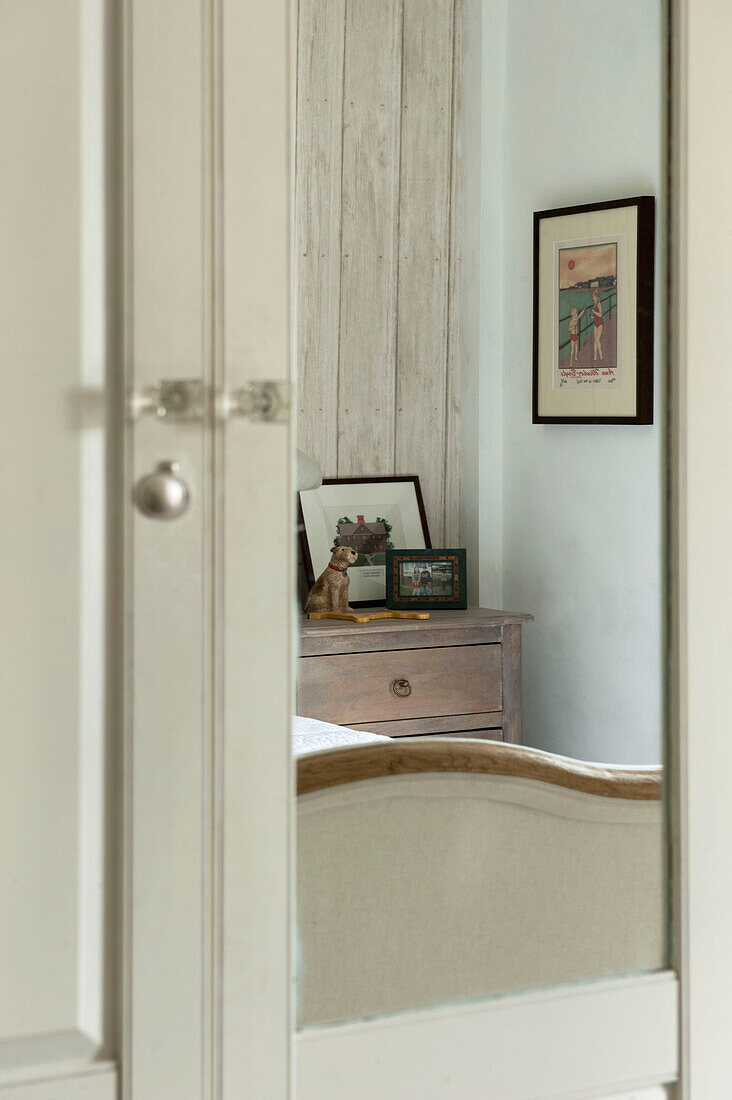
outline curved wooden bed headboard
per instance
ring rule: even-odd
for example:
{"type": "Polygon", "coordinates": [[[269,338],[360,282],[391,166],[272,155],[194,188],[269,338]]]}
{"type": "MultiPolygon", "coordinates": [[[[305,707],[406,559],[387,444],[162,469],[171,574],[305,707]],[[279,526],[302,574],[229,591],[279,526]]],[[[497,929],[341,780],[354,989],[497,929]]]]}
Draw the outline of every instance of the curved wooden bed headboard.
{"type": "Polygon", "coordinates": [[[397,740],[339,747],[301,756],[298,762],[298,928],[301,959],[298,981],[300,1026],[322,1024],[530,987],[661,968],[665,963],[666,891],[661,769],[590,764],[511,744],[453,738],[433,741],[397,740]]]}
{"type": "Polygon", "coordinates": [[[468,773],[501,775],[529,779],[607,798],[641,800],[659,800],[662,796],[662,774],[661,769],[591,764],[526,747],[488,741],[453,739],[422,741],[402,740],[345,747],[313,753],[300,758],[297,767],[297,795],[304,795],[338,785],[391,776],[422,773],[468,773]]]}

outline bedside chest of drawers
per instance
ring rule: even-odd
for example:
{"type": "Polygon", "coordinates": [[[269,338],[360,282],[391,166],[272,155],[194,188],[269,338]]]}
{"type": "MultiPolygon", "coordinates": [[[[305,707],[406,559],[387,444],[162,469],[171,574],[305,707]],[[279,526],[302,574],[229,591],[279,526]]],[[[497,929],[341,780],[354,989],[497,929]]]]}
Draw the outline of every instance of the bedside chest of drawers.
{"type": "Polygon", "coordinates": [[[521,649],[522,627],[533,616],[472,607],[466,611],[434,611],[429,620],[377,620],[361,625],[335,620],[302,621],[297,710],[300,715],[396,737],[422,735],[458,736],[502,740],[515,743],[521,742],[521,649]]]}

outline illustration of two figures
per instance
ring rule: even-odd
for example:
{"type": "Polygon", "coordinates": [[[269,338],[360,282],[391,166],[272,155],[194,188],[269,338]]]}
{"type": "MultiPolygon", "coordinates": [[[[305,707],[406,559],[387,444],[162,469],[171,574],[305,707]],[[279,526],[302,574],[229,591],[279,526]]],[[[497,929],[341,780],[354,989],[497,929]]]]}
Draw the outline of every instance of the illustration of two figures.
{"type": "Polygon", "coordinates": [[[558,248],[558,294],[555,302],[558,324],[558,355],[556,361],[560,371],[574,370],[579,367],[612,369],[617,368],[618,242],[604,241],[596,244],[592,243],[558,248]]]}
{"type": "MultiPolygon", "coordinates": [[[[603,361],[602,343],[603,325],[603,309],[598,290],[593,290],[592,314],[593,326],[593,361],[603,361]]],[[[584,307],[579,313],[576,306],[572,306],[568,325],[570,336],[570,366],[579,365],[580,327],[579,329],[581,319],[588,307],[584,307]]]]}

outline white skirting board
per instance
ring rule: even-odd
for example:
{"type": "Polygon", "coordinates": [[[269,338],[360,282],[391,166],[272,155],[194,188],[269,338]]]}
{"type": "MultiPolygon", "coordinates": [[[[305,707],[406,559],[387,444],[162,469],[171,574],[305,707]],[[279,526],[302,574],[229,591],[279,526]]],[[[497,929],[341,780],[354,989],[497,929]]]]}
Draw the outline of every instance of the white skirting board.
{"type": "Polygon", "coordinates": [[[423,1096],[433,1100],[500,1100],[588,1100],[617,1097],[626,1100],[666,1100],[658,1086],[676,1081],[678,1069],[678,982],[671,971],[502,996],[481,1002],[401,1013],[388,1017],[302,1031],[296,1041],[297,1100],[402,1100],[406,1096],[423,1096]]]}

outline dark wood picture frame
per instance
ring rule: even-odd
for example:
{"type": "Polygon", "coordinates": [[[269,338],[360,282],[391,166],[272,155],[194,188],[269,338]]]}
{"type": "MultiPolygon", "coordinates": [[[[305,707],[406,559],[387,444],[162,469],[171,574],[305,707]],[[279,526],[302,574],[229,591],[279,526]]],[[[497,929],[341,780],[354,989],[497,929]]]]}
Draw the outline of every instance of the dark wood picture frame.
{"type": "MultiPolygon", "coordinates": [[[[419,516],[426,548],[431,548],[431,544],[426,514],[418,475],[405,475],[401,476],[364,476],[323,478],[323,485],[383,484],[392,483],[413,483],[419,516]]],[[[301,557],[308,591],[316,580],[307,534],[301,500],[301,493],[298,493],[298,533],[301,557]]],[[[386,606],[386,591],[383,599],[369,600],[349,600],[350,606],[356,608],[386,606]]]]}
{"type": "Polygon", "coordinates": [[[428,549],[409,549],[387,550],[386,559],[386,607],[395,610],[435,610],[442,609],[465,610],[467,606],[467,579],[466,552],[465,548],[445,549],[432,548],[428,549]],[[401,563],[418,561],[437,562],[448,560],[453,563],[453,594],[444,596],[418,595],[405,597],[399,593],[399,568],[401,563]]]}
{"type": "Polygon", "coordinates": [[[533,358],[532,423],[537,424],[618,424],[649,425],[653,423],[654,374],[654,281],[655,259],[655,199],[652,195],[628,198],[534,212],[533,260],[534,264],[533,307],[533,358]],[[542,415],[539,411],[539,374],[541,367],[539,360],[540,261],[540,227],[543,220],[625,207],[637,206],[636,307],[636,332],[635,363],[636,373],[635,416],[601,416],[542,415]]]}

